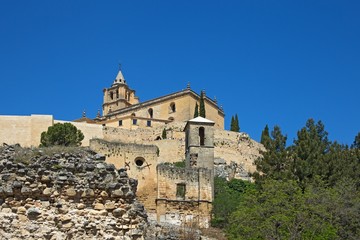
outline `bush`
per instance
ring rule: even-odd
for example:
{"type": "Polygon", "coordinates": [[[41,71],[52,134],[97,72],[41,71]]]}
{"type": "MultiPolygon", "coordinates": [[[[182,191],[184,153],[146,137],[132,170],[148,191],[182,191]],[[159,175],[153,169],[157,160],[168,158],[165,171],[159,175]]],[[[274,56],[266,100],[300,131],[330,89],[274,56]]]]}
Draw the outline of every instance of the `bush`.
{"type": "Polygon", "coordinates": [[[83,133],[70,123],[57,123],[52,126],[48,128],[47,132],[42,132],[41,137],[41,142],[40,146],[42,147],[57,146],[80,146],[81,142],[84,138],[84,137],[83,133]]]}

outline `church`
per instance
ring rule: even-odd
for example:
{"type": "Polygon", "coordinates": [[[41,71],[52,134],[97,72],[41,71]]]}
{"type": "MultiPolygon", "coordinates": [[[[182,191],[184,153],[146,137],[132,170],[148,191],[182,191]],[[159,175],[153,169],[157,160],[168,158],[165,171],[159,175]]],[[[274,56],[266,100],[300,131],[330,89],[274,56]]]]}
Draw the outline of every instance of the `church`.
{"type": "MultiPolygon", "coordinates": [[[[150,100],[141,103],[135,94],[135,90],[130,88],[125,79],[121,70],[119,70],[118,74],[110,87],[103,90],[102,117],[99,111],[97,117],[91,121],[91,120],[84,117],[74,121],[81,122],[86,121],[100,124],[103,126],[125,128],[125,129],[134,130],[138,128],[145,128],[158,127],[173,122],[184,122],[193,118],[196,104],[199,104],[200,99],[200,95],[191,90],[189,83],[186,89],[150,100]]],[[[214,127],[218,129],[224,129],[224,112],[222,108],[218,106],[217,101],[206,96],[205,91],[202,91],[206,112],[206,118],[215,122],[214,127]]]]}

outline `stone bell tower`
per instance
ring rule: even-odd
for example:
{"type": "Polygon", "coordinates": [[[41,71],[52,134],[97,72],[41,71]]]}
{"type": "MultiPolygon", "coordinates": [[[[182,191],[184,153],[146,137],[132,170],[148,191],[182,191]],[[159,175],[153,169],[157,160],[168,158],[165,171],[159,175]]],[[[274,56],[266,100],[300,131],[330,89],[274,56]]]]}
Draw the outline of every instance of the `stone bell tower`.
{"type": "Polygon", "coordinates": [[[104,95],[103,104],[103,116],[105,116],[111,114],[111,113],[121,109],[124,108],[131,106],[131,105],[139,103],[139,99],[135,95],[135,90],[130,89],[126,82],[126,81],[121,71],[120,69],[113,83],[110,88],[105,88],[103,91],[104,95]]]}
{"type": "Polygon", "coordinates": [[[185,145],[186,149],[186,168],[206,168],[210,170],[214,170],[214,126],[215,122],[201,117],[197,117],[188,121],[184,129],[186,137],[185,136],[186,141],[185,145]]]}

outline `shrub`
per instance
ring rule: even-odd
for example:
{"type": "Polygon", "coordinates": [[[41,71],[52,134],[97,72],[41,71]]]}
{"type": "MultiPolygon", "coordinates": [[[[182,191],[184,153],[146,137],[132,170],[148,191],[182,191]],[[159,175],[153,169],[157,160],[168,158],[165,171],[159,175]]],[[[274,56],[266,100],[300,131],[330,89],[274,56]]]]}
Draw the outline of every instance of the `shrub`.
{"type": "Polygon", "coordinates": [[[83,133],[70,123],[57,123],[52,126],[48,128],[47,132],[42,132],[41,137],[41,142],[40,146],[42,147],[57,146],[80,146],[81,142],[84,138],[84,137],[83,133]]]}

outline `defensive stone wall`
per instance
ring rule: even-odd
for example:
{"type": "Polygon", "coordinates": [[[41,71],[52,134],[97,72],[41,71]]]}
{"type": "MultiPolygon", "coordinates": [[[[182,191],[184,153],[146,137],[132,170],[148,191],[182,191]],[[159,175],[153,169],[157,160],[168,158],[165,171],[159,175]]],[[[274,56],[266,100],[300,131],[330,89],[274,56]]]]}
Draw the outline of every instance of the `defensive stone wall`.
{"type": "Polygon", "coordinates": [[[110,142],[99,139],[92,139],[90,142],[90,148],[93,150],[102,154],[106,157],[106,162],[113,164],[117,168],[126,168],[129,176],[138,180],[138,198],[145,206],[151,218],[155,218],[154,216],[156,209],[155,201],[157,184],[156,179],[156,167],[158,160],[159,149],[156,145],[151,145],[117,142],[110,142]]]}
{"type": "Polygon", "coordinates": [[[29,116],[0,116],[0,143],[16,144],[18,143],[22,145],[27,147],[34,146],[39,146],[40,142],[41,133],[47,130],[49,126],[53,126],[53,117],[50,115],[33,115],[29,116]]]}
{"type": "Polygon", "coordinates": [[[82,146],[89,146],[89,140],[93,138],[103,138],[103,130],[101,125],[76,122],[64,121],[58,120],[54,120],[52,115],[32,115],[30,116],[0,116],[0,143],[15,144],[19,144],[24,147],[37,147],[40,143],[41,133],[48,130],[48,127],[53,126],[54,123],[61,123],[70,122],[83,132],[84,136],[84,140],[82,142],[82,146]]]}
{"type": "Polygon", "coordinates": [[[213,175],[212,170],[199,168],[197,169],[179,168],[171,165],[163,164],[157,165],[158,191],[158,196],[156,200],[157,204],[157,218],[159,222],[166,222],[178,225],[188,222],[192,222],[201,227],[208,228],[211,214],[211,203],[213,199],[213,175]]]}

